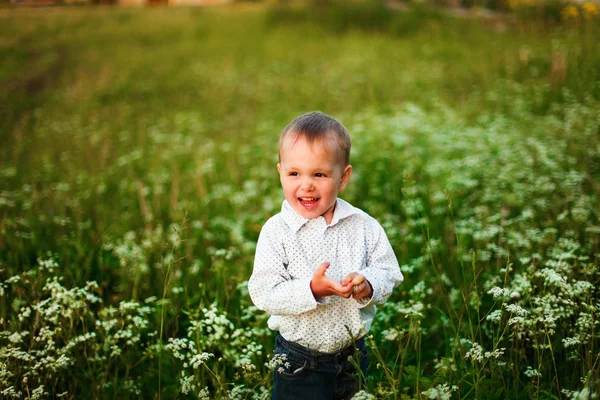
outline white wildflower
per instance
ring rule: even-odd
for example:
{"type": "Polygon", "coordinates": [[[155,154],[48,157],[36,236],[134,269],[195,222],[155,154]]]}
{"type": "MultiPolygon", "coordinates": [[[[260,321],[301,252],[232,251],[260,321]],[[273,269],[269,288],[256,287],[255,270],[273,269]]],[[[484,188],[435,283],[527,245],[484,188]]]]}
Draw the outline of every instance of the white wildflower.
{"type": "Polygon", "coordinates": [[[571,347],[574,346],[581,344],[581,342],[578,338],[572,337],[569,337],[562,339],[563,344],[565,348],[571,347]]]}
{"type": "Polygon", "coordinates": [[[11,277],[4,281],[4,286],[14,283],[18,283],[21,279],[19,275],[15,275],[11,277]]]}
{"type": "Polygon", "coordinates": [[[7,399],[10,398],[20,399],[22,396],[22,392],[15,389],[14,386],[11,386],[2,390],[0,393],[3,397],[7,399]]]}
{"type": "Polygon", "coordinates": [[[194,369],[198,368],[203,364],[209,359],[214,356],[214,354],[205,352],[203,352],[203,353],[195,355],[191,360],[191,364],[194,369]]]}
{"type": "Polygon", "coordinates": [[[425,283],[424,281],[420,281],[412,287],[409,292],[411,294],[420,294],[424,292],[426,287],[425,288],[425,283]]]}
{"type": "Polygon", "coordinates": [[[7,364],[3,363],[5,362],[0,361],[0,383],[5,383],[9,381],[9,380],[13,375],[7,368],[7,364]]]}
{"type": "Polygon", "coordinates": [[[520,317],[524,317],[528,315],[528,311],[521,307],[517,305],[511,304],[504,304],[505,309],[511,314],[515,314],[520,317]]]}
{"type": "Polygon", "coordinates": [[[169,338],[168,343],[165,348],[173,352],[174,357],[182,361],[189,357],[189,353],[197,354],[197,351],[193,342],[186,338],[169,338]]]}
{"type": "Polygon", "coordinates": [[[11,343],[16,344],[21,343],[23,342],[23,338],[27,336],[29,333],[28,331],[25,331],[21,332],[15,332],[11,334],[8,338],[11,343]]]}
{"type": "Polygon", "coordinates": [[[491,322],[495,322],[497,323],[501,321],[502,317],[502,311],[498,309],[491,312],[485,319],[491,322]]]}
{"type": "Polygon", "coordinates": [[[524,322],[525,321],[523,317],[513,317],[508,320],[508,324],[509,326],[516,325],[522,325],[524,322]]]}
{"type": "Polygon", "coordinates": [[[496,287],[491,288],[487,293],[492,295],[493,297],[494,298],[505,297],[509,295],[509,289],[505,288],[501,288],[496,286],[496,287]]]}
{"type": "Polygon", "coordinates": [[[251,400],[265,400],[270,399],[270,392],[265,386],[261,386],[258,388],[254,388],[253,391],[254,392],[252,395],[251,400]]]}
{"type": "Polygon", "coordinates": [[[18,317],[19,321],[22,322],[30,316],[32,311],[30,307],[22,307],[20,310],[18,317]]]}
{"type": "Polygon", "coordinates": [[[436,359],[436,363],[434,367],[438,373],[443,373],[445,374],[455,372],[457,369],[455,364],[454,363],[453,359],[443,357],[445,358],[441,358],[438,362],[436,359]]]}
{"type": "Polygon", "coordinates": [[[48,392],[46,392],[44,391],[44,387],[45,386],[41,385],[32,391],[30,399],[33,400],[38,400],[44,397],[44,396],[48,396],[48,392]]]}
{"type": "Polygon", "coordinates": [[[51,274],[55,271],[53,270],[59,266],[57,262],[56,261],[52,259],[44,260],[40,258],[37,259],[37,260],[40,270],[45,270],[51,274]]]}
{"type": "Polygon", "coordinates": [[[524,373],[525,375],[526,376],[530,378],[537,377],[539,377],[538,378],[542,376],[537,370],[538,369],[532,369],[529,365],[524,373]]]}
{"type": "Polygon", "coordinates": [[[271,360],[269,361],[268,366],[270,369],[274,370],[286,364],[287,362],[287,355],[285,354],[275,354],[271,360]]]}
{"type": "Polygon", "coordinates": [[[498,359],[504,354],[505,348],[496,349],[490,352],[491,351],[484,352],[483,348],[477,343],[473,343],[471,348],[465,355],[466,360],[470,359],[473,361],[481,362],[485,360],[494,359],[498,359]]]}
{"type": "Polygon", "coordinates": [[[228,391],[228,399],[231,400],[244,400],[248,397],[247,395],[249,394],[250,390],[244,387],[244,385],[238,385],[240,386],[235,386],[231,389],[233,390],[228,391]]]}
{"type": "Polygon", "coordinates": [[[483,348],[477,343],[473,343],[473,344],[470,350],[465,354],[465,358],[466,360],[471,359],[472,361],[476,361],[480,362],[483,361],[484,356],[483,355],[483,348]]]}
{"type": "Polygon", "coordinates": [[[211,400],[210,395],[208,388],[209,387],[204,387],[206,388],[201,389],[198,394],[198,399],[201,400],[211,400]]]}
{"type": "Polygon", "coordinates": [[[491,352],[486,352],[484,355],[485,358],[488,359],[492,358],[497,359],[501,357],[504,354],[505,348],[499,348],[501,349],[496,349],[491,352]]]}
{"type": "Polygon", "coordinates": [[[246,372],[251,372],[257,369],[256,368],[256,367],[247,356],[241,356],[243,357],[237,359],[235,363],[236,366],[240,368],[246,372]]]}
{"type": "Polygon", "coordinates": [[[421,394],[425,396],[430,399],[441,400],[450,400],[452,396],[452,391],[459,389],[455,385],[451,387],[447,384],[442,385],[438,384],[435,388],[431,388],[421,394]]]}
{"type": "Polygon", "coordinates": [[[572,398],[575,392],[575,391],[568,390],[563,388],[562,390],[561,388],[561,393],[568,397],[568,398],[572,398]]]}
{"type": "Polygon", "coordinates": [[[180,383],[181,385],[181,392],[184,394],[188,394],[196,389],[196,386],[193,381],[194,381],[194,375],[188,376],[186,376],[185,372],[181,371],[180,383]]]}
{"type": "Polygon", "coordinates": [[[388,341],[395,341],[400,336],[400,332],[395,328],[392,328],[382,331],[383,338],[388,341]]]}
{"type": "Polygon", "coordinates": [[[597,393],[590,393],[589,389],[587,387],[585,388],[584,388],[580,391],[576,391],[572,392],[570,399],[571,400],[588,400],[595,399],[599,398],[597,393]]]}
{"type": "Polygon", "coordinates": [[[375,400],[376,398],[374,395],[370,394],[364,390],[361,390],[355,394],[352,398],[351,400],[375,400]]]}
{"type": "Polygon", "coordinates": [[[559,273],[552,269],[548,268],[545,268],[535,273],[535,276],[544,278],[546,285],[563,287],[567,284],[565,280],[559,273]]]}

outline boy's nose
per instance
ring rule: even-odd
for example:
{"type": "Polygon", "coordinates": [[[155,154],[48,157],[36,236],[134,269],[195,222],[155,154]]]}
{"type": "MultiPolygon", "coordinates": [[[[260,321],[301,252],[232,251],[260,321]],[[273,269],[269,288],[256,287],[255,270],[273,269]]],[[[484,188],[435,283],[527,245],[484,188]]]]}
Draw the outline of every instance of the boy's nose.
{"type": "Polygon", "coordinates": [[[311,178],[307,178],[303,180],[301,185],[301,189],[306,190],[306,191],[314,189],[314,186],[311,178]]]}

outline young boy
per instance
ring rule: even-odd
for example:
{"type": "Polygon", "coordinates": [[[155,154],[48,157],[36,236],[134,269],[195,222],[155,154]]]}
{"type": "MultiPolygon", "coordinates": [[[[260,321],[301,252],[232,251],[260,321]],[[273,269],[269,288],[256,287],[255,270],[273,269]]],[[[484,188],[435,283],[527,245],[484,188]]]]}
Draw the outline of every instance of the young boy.
{"type": "Polygon", "coordinates": [[[345,188],[352,173],[349,157],[351,144],[348,132],[338,121],[321,112],[312,112],[295,118],[280,135],[278,169],[285,199],[281,212],[269,219],[263,227],[258,240],[253,272],[248,285],[251,298],[257,307],[271,314],[267,325],[277,332],[275,355],[281,365],[275,369],[272,399],[313,399],[317,400],[350,399],[359,389],[359,380],[366,378],[367,358],[364,336],[369,329],[376,309],[374,305],[383,303],[403,278],[396,258],[384,231],[378,222],[361,210],[338,198],[338,192],[345,188]],[[355,356],[357,349],[360,371],[356,371],[348,356],[355,356]]]}

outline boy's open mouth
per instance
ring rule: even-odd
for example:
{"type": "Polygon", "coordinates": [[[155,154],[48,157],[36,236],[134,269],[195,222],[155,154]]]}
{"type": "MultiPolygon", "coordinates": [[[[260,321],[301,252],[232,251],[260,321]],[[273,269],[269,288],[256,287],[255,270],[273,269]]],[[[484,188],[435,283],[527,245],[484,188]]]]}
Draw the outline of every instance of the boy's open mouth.
{"type": "Polygon", "coordinates": [[[299,197],[298,199],[302,206],[307,210],[311,210],[315,208],[319,200],[319,198],[311,197],[299,197]]]}

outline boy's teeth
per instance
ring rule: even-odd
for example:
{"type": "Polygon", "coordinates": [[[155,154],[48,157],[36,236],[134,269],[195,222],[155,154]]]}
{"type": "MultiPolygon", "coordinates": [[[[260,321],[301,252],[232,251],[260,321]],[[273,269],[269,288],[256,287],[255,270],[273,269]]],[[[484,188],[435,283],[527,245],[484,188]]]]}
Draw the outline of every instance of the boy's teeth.
{"type": "Polygon", "coordinates": [[[318,203],[319,199],[314,197],[298,197],[299,201],[302,206],[306,210],[310,211],[315,209],[318,203]]]}

